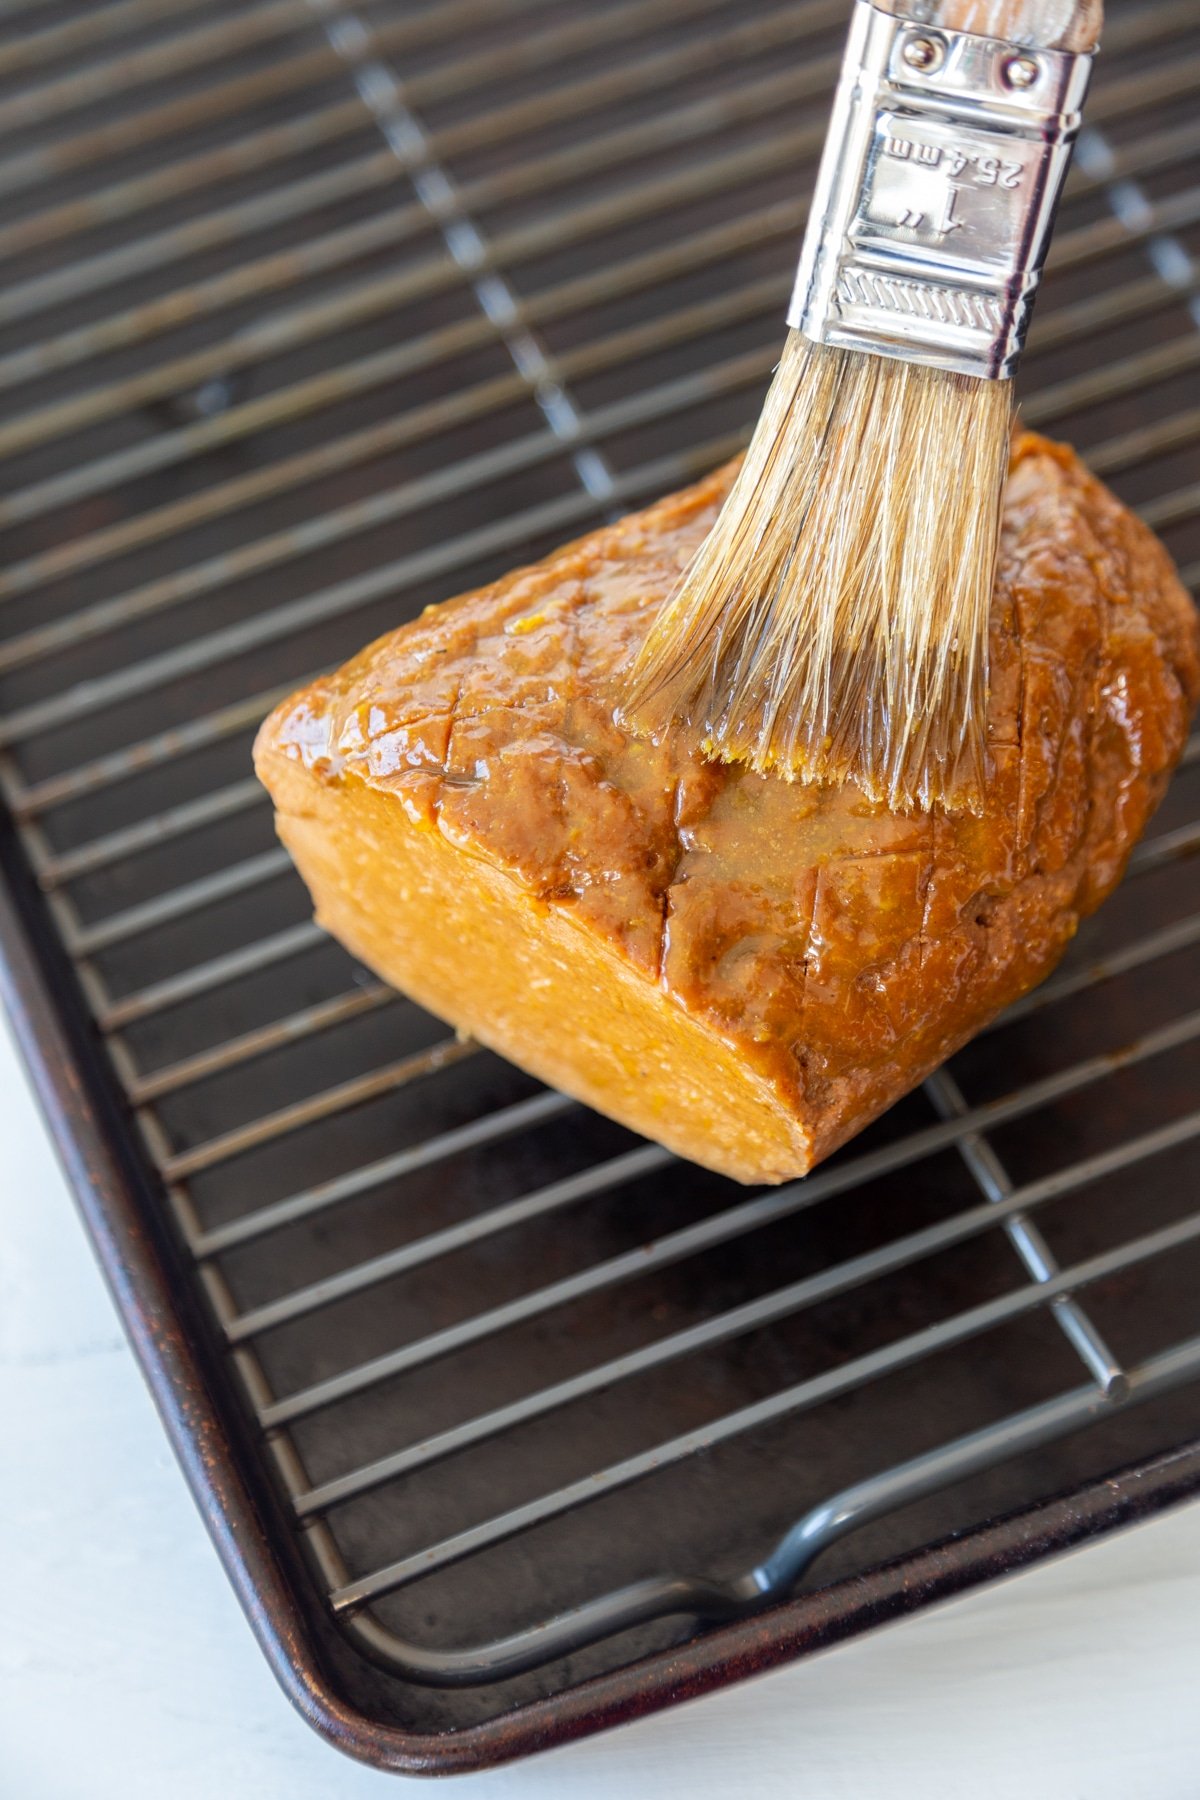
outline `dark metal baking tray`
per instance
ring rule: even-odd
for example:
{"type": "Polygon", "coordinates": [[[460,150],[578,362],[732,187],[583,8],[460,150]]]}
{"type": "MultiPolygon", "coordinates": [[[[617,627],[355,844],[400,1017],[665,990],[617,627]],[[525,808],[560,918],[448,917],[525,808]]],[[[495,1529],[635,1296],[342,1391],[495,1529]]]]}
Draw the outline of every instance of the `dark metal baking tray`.
{"type": "MultiPolygon", "coordinates": [[[[272,1667],[313,1724],[355,1755],[408,1772],[480,1766],[599,1728],[804,1653],[1192,1494],[1200,1484],[1200,912],[1200,761],[1194,745],[1124,885],[1048,985],[803,1185],[749,1193],[673,1159],[550,1093],[384,990],[314,929],[248,768],[249,739],[271,696],[410,614],[708,466],[741,440],[769,368],[845,16],[840,2],[456,0],[439,7],[113,0],[7,13],[0,23],[0,385],[10,402],[0,428],[0,923],[6,996],[101,1260],[187,1476],[272,1667]]],[[[1029,421],[1070,437],[1163,534],[1193,585],[1200,570],[1200,24],[1164,0],[1118,2],[1024,375],[1029,421]]]]}

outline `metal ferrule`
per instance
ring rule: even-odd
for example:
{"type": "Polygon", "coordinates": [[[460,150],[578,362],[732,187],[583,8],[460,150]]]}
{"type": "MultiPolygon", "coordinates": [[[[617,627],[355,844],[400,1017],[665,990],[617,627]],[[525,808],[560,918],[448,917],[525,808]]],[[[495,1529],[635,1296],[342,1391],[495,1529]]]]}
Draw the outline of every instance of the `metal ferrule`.
{"type": "Polygon", "coordinates": [[[1091,70],[1093,55],[1041,50],[900,19],[857,0],[787,322],[816,342],[988,378],[1011,377],[1022,349],[1091,70]]]}

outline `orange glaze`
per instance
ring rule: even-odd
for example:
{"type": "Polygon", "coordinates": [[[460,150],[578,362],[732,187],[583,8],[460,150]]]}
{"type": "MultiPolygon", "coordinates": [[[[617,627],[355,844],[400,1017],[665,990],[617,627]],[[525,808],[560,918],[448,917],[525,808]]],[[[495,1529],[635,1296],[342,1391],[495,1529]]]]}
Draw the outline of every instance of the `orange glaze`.
{"type": "MultiPolygon", "coordinates": [[[[392,802],[398,831],[431,833],[460,853],[463,885],[480,862],[507,878],[514,906],[567,916],[599,954],[561,1005],[582,1009],[609,956],[640,980],[648,1007],[679,1008],[734,1052],[804,1135],[807,1147],[756,1167],[707,1138],[704,1118],[683,1117],[671,1140],[689,1154],[748,1179],[794,1174],[851,1134],[1053,967],[1079,922],[1113,887],[1181,751],[1200,682],[1196,614],[1159,542],[1065,450],[1026,434],[1015,446],[991,629],[990,774],[983,815],[895,814],[851,788],[817,789],[710,763],[681,735],[660,744],[631,740],[613,722],[623,677],[650,621],[705,532],[733,474],[729,469],[486,589],[429,610],[275,712],[259,739],[259,769],[279,802],[281,761],[348,800],[361,788],[392,802]]],[[[490,1017],[486,973],[480,990],[462,999],[420,996],[518,1061],[572,1085],[569,1045],[541,1058],[516,1019],[490,1017]]],[[[582,1070],[573,1091],[645,1130],[647,1123],[582,1070]]],[[[397,919],[397,959],[374,949],[375,964],[404,985],[412,950],[397,919]]],[[[650,1096],[656,1118],[680,1110],[669,1091],[650,1096]]],[[[356,891],[345,904],[371,909],[371,893],[356,891]]]]}

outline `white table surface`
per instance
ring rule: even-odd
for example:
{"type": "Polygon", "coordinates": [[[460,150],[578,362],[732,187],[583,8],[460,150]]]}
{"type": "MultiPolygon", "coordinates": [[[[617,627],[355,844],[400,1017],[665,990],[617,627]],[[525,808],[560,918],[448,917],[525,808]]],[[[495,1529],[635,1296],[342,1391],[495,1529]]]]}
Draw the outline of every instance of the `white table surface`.
{"type": "MultiPolygon", "coordinates": [[[[5,1551],[0,1636],[0,1797],[11,1800],[351,1800],[401,1791],[397,1778],[352,1765],[318,1739],[284,1700],[252,1638],[178,1471],[124,1341],[6,1033],[0,1028],[0,1541],[5,1551]]],[[[460,1777],[449,1791],[466,1800],[703,1800],[741,1794],[776,1800],[1196,1800],[1200,1793],[1200,1505],[1192,1505],[1053,1563],[810,1660],[579,1745],[481,1776],[460,1777]]]]}

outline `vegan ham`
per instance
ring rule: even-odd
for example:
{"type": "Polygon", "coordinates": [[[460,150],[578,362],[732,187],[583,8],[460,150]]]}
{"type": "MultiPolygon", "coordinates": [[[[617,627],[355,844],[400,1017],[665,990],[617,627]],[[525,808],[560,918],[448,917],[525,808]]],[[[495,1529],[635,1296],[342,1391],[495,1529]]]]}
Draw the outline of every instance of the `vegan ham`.
{"type": "Polygon", "coordinates": [[[708,762],[685,733],[658,744],[631,739],[613,722],[625,675],[650,622],[704,536],[733,476],[729,468],[484,589],[429,610],[277,708],[259,732],[255,763],[276,805],[278,830],[312,893],[319,922],[390,984],[535,1075],[690,1159],[749,1183],[802,1176],[1053,969],[1078,925],[1112,890],[1181,753],[1200,684],[1196,613],[1159,542],[1064,449],[1027,435],[1015,444],[991,623],[988,783],[983,814],[893,813],[852,788],[812,788],[708,762]]]}

